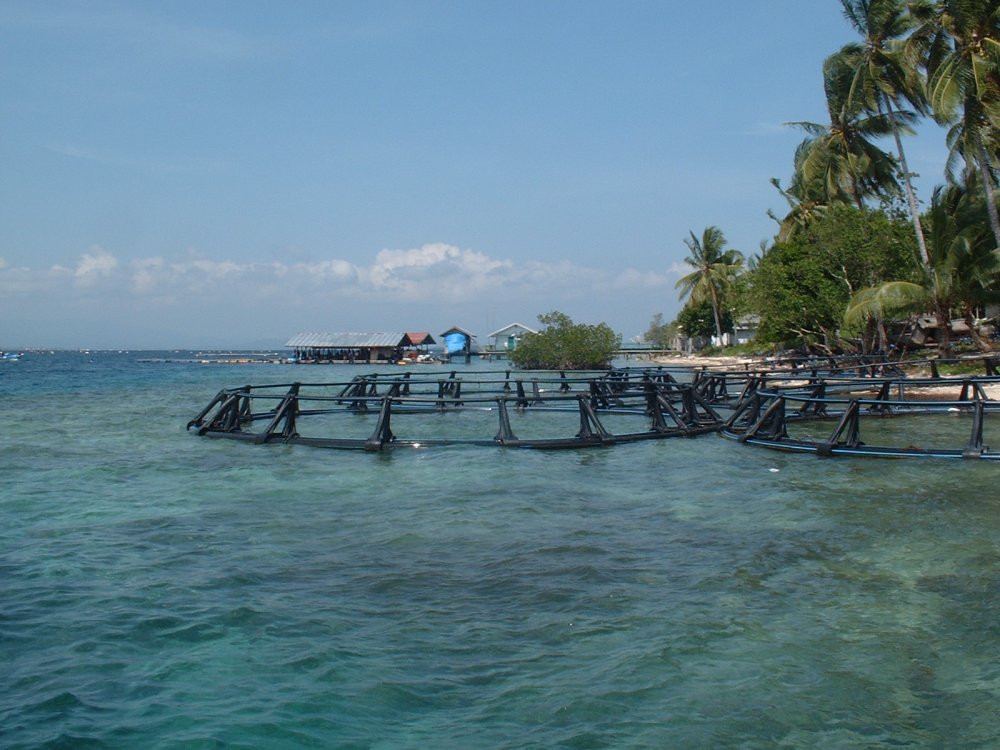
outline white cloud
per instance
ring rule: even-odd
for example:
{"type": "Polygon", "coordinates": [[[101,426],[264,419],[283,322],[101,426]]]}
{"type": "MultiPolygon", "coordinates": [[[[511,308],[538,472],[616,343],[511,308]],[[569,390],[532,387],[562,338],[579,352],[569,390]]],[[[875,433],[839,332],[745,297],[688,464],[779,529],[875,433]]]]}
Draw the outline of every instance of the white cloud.
{"type": "Polygon", "coordinates": [[[291,273],[303,275],[308,279],[318,283],[338,282],[354,282],[358,276],[358,269],[352,264],[343,260],[334,259],[315,263],[304,263],[296,264],[290,268],[285,268],[281,275],[291,273]]]}
{"type": "Polygon", "coordinates": [[[93,246],[90,253],[86,253],[81,256],[74,273],[74,284],[82,287],[94,285],[99,279],[111,276],[118,267],[118,262],[115,256],[99,247],[93,246]]]}
{"type": "Polygon", "coordinates": [[[602,270],[576,264],[568,260],[561,260],[554,263],[535,261],[524,264],[515,269],[510,280],[511,284],[541,292],[547,290],[577,290],[585,288],[600,288],[606,285],[610,277],[609,272],[602,270]]]}
{"type": "Polygon", "coordinates": [[[189,276],[193,278],[199,278],[207,282],[218,282],[234,276],[240,276],[252,271],[254,264],[240,264],[230,260],[218,261],[206,259],[199,259],[181,263],[171,264],[170,268],[172,272],[180,276],[189,276]]]}
{"type": "Polygon", "coordinates": [[[44,291],[44,274],[37,274],[26,268],[20,267],[11,267],[6,265],[0,269],[0,298],[10,299],[18,295],[32,296],[44,291]]]}
{"type": "Polygon", "coordinates": [[[156,257],[141,259],[132,262],[133,272],[131,278],[131,288],[134,294],[142,294],[153,291],[156,286],[158,277],[164,266],[164,262],[162,258],[156,257]]]}
{"type": "Polygon", "coordinates": [[[384,249],[378,252],[371,266],[355,269],[362,289],[374,294],[389,293],[410,300],[429,301],[437,299],[456,300],[467,299],[479,290],[502,285],[514,266],[510,261],[498,260],[476,251],[465,250],[443,243],[433,243],[411,249],[384,249]]]}
{"type": "Polygon", "coordinates": [[[679,278],[687,275],[693,271],[692,267],[685,263],[681,262],[673,262],[666,270],[667,275],[673,275],[679,278]]]}
{"type": "Polygon", "coordinates": [[[505,299],[536,300],[530,304],[559,307],[563,300],[626,295],[668,286],[687,268],[678,262],[664,272],[632,268],[610,269],[585,266],[570,260],[516,262],[443,243],[429,243],[413,249],[384,249],[376,253],[369,264],[361,265],[337,258],[301,263],[249,262],[201,257],[191,250],[175,260],[157,256],[133,259],[123,266],[115,255],[95,245],[82,255],[73,268],[57,265],[44,270],[12,269],[0,258],[0,290],[12,295],[32,293],[57,298],[69,305],[76,295],[90,295],[95,288],[111,295],[120,286],[114,298],[138,311],[159,309],[195,299],[208,310],[215,303],[249,305],[280,300],[287,306],[329,310],[348,298],[360,304],[497,304],[505,299]]]}
{"type": "Polygon", "coordinates": [[[616,289],[642,288],[649,289],[673,285],[673,279],[669,277],[671,273],[660,273],[653,271],[643,271],[630,267],[620,272],[611,285],[616,289]]]}

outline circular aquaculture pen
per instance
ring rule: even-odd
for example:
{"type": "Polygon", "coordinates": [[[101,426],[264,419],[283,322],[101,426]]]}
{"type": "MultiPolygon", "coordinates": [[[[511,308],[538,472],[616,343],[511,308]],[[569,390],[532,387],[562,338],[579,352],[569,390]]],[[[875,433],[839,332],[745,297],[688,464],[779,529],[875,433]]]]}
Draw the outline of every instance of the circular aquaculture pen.
{"type": "Polygon", "coordinates": [[[721,435],[742,443],[791,452],[813,453],[820,456],[919,457],[983,459],[1000,459],[1000,451],[989,449],[989,442],[1000,445],[1000,419],[991,416],[1000,412],[1000,402],[990,397],[990,386],[1000,386],[1000,378],[993,376],[954,378],[855,378],[835,375],[805,381],[771,375],[766,385],[751,382],[733,408],[732,414],[720,428],[721,435]]]}
{"type": "Polygon", "coordinates": [[[694,385],[681,383],[662,367],[651,371],[612,370],[599,373],[530,373],[522,374],[477,372],[462,378],[455,372],[415,377],[413,373],[360,375],[348,382],[251,385],[221,390],[187,427],[204,436],[244,440],[255,443],[283,442],[329,448],[376,451],[399,447],[424,447],[459,444],[545,449],[578,448],[715,432],[723,421],[694,385]]]}
{"type": "Polygon", "coordinates": [[[821,456],[912,457],[1000,459],[1000,451],[989,448],[1000,443],[1000,402],[992,395],[1000,390],[1000,379],[993,359],[983,359],[987,375],[940,377],[936,361],[921,363],[931,371],[931,377],[909,377],[899,364],[876,358],[851,357],[776,361],[763,366],[711,370],[661,367],[612,369],[598,372],[478,371],[368,373],[344,382],[247,385],[221,390],[186,427],[202,436],[266,443],[281,442],[328,448],[376,451],[401,447],[419,448],[457,444],[542,449],[580,448],[714,433],[749,445],[821,456]]]}

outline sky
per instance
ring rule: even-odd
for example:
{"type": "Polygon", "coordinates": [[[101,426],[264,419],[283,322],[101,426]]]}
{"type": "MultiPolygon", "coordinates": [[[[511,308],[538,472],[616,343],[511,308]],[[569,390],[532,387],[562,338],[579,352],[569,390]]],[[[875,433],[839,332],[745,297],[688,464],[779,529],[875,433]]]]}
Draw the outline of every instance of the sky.
{"type": "MultiPolygon", "coordinates": [[[[0,9],[0,348],[278,348],[297,332],[443,331],[456,324],[485,341],[489,333],[515,321],[536,327],[538,315],[558,309],[580,323],[607,323],[627,341],[643,333],[656,313],[671,321],[682,305],[674,285],[685,272],[686,238],[714,224],[731,246],[751,255],[777,232],[768,210],[784,216],[786,205],[769,180],[790,181],[794,149],[805,135],[787,122],[827,120],[821,77],[822,59],[855,38],[837,0],[596,1],[588,0],[401,0],[262,2],[142,2],[2,0],[0,9]]],[[[944,177],[944,130],[931,122],[905,143],[922,202],[944,177]]]]}

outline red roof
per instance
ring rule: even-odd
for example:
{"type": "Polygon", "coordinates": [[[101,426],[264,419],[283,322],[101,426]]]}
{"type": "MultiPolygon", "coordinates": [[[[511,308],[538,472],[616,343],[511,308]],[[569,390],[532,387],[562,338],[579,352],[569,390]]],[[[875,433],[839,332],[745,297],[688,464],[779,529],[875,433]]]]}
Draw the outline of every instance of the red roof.
{"type": "Polygon", "coordinates": [[[406,332],[405,337],[411,345],[415,346],[435,344],[436,343],[428,332],[406,332]]]}

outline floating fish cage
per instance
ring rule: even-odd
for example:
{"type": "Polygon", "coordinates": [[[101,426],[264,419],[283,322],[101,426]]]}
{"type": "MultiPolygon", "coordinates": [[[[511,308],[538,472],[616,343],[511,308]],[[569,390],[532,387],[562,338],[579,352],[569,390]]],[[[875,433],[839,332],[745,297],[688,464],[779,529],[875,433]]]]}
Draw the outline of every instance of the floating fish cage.
{"type": "Polygon", "coordinates": [[[599,373],[501,373],[476,372],[460,378],[454,371],[449,374],[373,373],[355,377],[350,382],[249,385],[221,390],[186,427],[201,436],[242,440],[254,443],[291,443],[327,448],[375,451],[403,447],[419,448],[457,444],[542,449],[582,448],[715,432],[723,421],[712,405],[726,381],[716,379],[711,397],[702,396],[708,381],[682,383],[662,367],[648,370],[612,370],[599,373]]]}
{"type": "Polygon", "coordinates": [[[713,433],[750,445],[821,456],[914,457],[1000,459],[1000,427],[1000,402],[990,397],[990,386],[1000,386],[1000,379],[993,358],[983,358],[986,376],[940,377],[936,361],[916,363],[931,371],[931,377],[908,377],[901,364],[870,357],[803,358],[725,369],[670,367],[624,368],[597,372],[481,371],[462,373],[367,373],[347,382],[247,385],[221,390],[187,426],[201,436],[241,440],[256,443],[290,443],[329,448],[377,451],[400,447],[418,448],[458,444],[543,449],[580,448],[713,433]]]}
{"type": "Polygon", "coordinates": [[[1000,412],[1000,402],[989,397],[988,386],[1000,386],[1000,379],[996,375],[966,378],[855,378],[839,374],[796,381],[794,375],[771,373],[763,379],[767,385],[751,378],[719,432],[725,437],[749,444],[783,451],[815,454],[820,456],[921,457],[1000,460],[1000,451],[990,449],[989,442],[1000,445],[1000,418],[992,416],[1000,412]]]}

